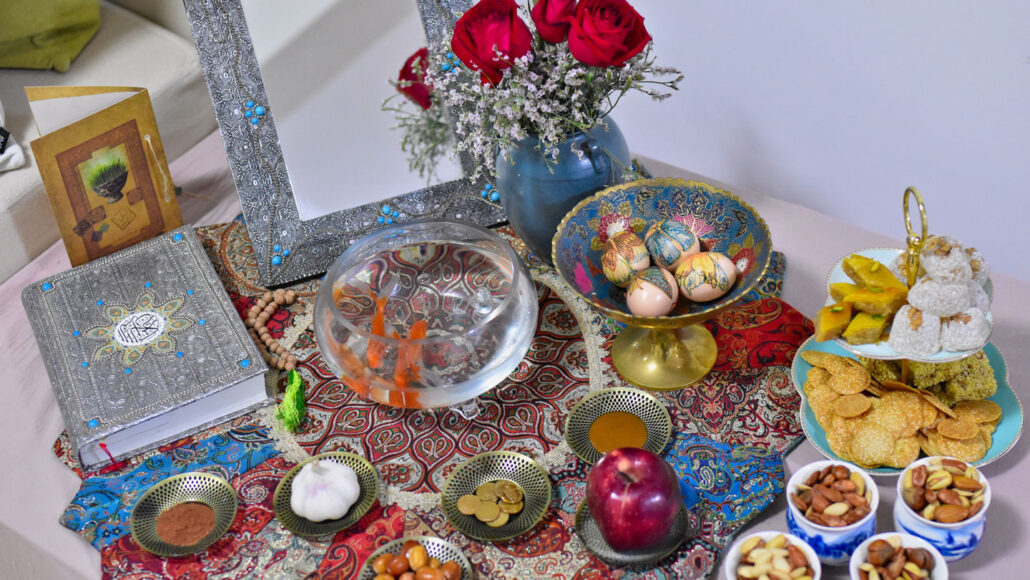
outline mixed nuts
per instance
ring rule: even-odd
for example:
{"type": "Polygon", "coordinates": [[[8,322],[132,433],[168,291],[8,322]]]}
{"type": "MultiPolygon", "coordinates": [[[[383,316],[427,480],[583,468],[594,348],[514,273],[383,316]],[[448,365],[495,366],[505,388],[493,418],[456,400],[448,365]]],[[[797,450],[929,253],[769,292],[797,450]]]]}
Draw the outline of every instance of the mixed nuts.
{"type": "Polygon", "coordinates": [[[741,558],[736,570],[736,580],[748,580],[762,578],[773,580],[812,580],[814,572],[801,548],[790,543],[785,535],[780,534],[767,541],[758,536],[753,536],[744,541],[740,548],[741,558]]]}
{"type": "Polygon", "coordinates": [[[869,546],[866,560],[859,568],[859,575],[861,580],[920,580],[929,577],[935,565],[934,557],[929,551],[922,548],[903,548],[900,536],[891,536],[885,539],[874,540],[869,546]]]}
{"type": "Polygon", "coordinates": [[[920,465],[909,469],[903,474],[902,496],[906,504],[924,519],[947,524],[960,522],[974,516],[983,508],[985,487],[981,482],[979,474],[974,467],[955,459],[934,457],[925,465],[920,465]]]}
{"type": "Polygon", "coordinates": [[[862,475],[858,472],[854,472],[844,465],[828,465],[823,470],[814,472],[790,494],[790,500],[804,517],[815,524],[830,527],[842,527],[856,523],[870,513],[871,494],[862,475]]]}

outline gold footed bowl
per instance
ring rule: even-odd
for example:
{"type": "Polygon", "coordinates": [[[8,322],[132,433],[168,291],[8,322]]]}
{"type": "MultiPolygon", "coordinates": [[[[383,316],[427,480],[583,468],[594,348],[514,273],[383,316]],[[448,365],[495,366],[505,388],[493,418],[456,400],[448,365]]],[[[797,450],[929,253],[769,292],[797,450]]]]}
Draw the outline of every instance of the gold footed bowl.
{"type": "Polygon", "coordinates": [[[552,243],[552,260],[559,275],[596,310],[626,325],[613,342],[611,348],[613,365],[621,377],[635,386],[653,390],[679,390],[699,381],[711,370],[717,357],[715,338],[701,323],[741,300],[754,289],[767,270],[771,260],[772,245],[768,227],[754,208],[731,193],[702,182],[677,179],[644,179],[608,188],[581,201],[561,221],[552,243]],[[737,281],[725,295],[711,302],[693,302],[681,297],[670,315],[653,317],[635,316],[626,305],[626,291],[609,282],[602,272],[601,255],[608,233],[621,229],[631,230],[642,238],[650,225],[663,220],[674,220],[686,224],[699,240],[702,251],[720,252],[730,258],[738,270],[737,281]]]}

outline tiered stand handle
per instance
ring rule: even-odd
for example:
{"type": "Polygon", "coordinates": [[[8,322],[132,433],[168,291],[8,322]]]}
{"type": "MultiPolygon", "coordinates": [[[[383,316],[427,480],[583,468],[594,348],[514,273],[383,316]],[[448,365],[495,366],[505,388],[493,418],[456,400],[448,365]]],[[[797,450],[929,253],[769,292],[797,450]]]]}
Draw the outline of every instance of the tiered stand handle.
{"type": "Polygon", "coordinates": [[[910,289],[915,283],[919,268],[919,256],[925,244],[927,237],[927,220],[925,208],[921,195],[915,187],[908,187],[904,193],[903,202],[904,217],[907,233],[906,269],[907,277],[907,285],[910,289]],[[916,199],[921,225],[921,232],[917,236],[912,225],[910,206],[910,199],[913,195],[916,199]]]}

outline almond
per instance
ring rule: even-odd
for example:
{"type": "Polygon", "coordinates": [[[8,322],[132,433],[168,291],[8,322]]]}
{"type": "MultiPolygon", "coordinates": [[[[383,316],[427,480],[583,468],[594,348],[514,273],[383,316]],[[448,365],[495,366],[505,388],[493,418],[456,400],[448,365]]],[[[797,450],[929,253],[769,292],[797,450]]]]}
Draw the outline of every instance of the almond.
{"type": "Polygon", "coordinates": [[[968,491],[978,491],[984,486],[977,481],[964,475],[958,475],[953,478],[952,484],[956,489],[968,491]]]}
{"type": "Polygon", "coordinates": [[[969,509],[961,506],[947,505],[942,505],[937,507],[933,514],[933,519],[942,523],[953,523],[961,521],[967,518],[969,514],[969,509]]]}

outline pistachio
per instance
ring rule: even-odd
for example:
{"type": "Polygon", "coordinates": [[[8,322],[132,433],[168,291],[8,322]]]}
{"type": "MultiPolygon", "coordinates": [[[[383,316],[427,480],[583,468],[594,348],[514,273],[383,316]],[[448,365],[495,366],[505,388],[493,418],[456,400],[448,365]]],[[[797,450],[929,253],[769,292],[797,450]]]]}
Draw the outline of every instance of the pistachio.
{"type": "Polygon", "coordinates": [[[871,580],[881,580],[881,577],[878,572],[874,569],[874,570],[868,572],[868,579],[871,580]]]}
{"type": "Polygon", "coordinates": [[[848,502],[841,502],[833,503],[823,510],[824,515],[837,516],[842,516],[852,508],[848,502]]]}
{"type": "Polygon", "coordinates": [[[943,470],[954,475],[965,475],[965,469],[960,469],[956,467],[950,466],[943,466],[943,470]]]}
{"type": "Polygon", "coordinates": [[[802,566],[791,570],[790,577],[796,579],[808,575],[808,570],[807,566],[802,566]]]}
{"type": "Polygon", "coordinates": [[[866,571],[867,572],[872,571],[876,568],[871,563],[867,562],[864,563],[860,565],[860,570],[866,571]]]}
{"type": "Polygon", "coordinates": [[[773,538],[766,543],[766,547],[770,549],[775,549],[782,548],[788,544],[787,538],[783,534],[779,534],[773,538]]]}
{"type": "Polygon", "coordinates": [[[799,484],[796,489],[800,492],[806,491],[811,489],[811,486],[810,486],[803,484],[799,484]]]}
{"type": "Polygon", "coordinates": [[[913,470],[908,470],[904,473],[903,480],[903,489],[909,489],[914,486],[913,479],[913,470]]]}
{"type": "Polygon", "coordinates": [[[903,499],[908,506],[917,511],[921,510],[926,504],[925,493],[923,488],[916,487],[903,490],[903,499]]]}
{"type": "Polygon", "coordinates": [[[934,490],[941,490],[951,485],[953,480],[951,473],[943,470],[940,470],[930,473],[926,482],[927,489],[934,490]]]}
{"type": "Polygon", "coordinates": [[[921,513],[922,517],[928,520],[933,520],[937,506],[940,504],[934,503],[930,503],[924,507],[921,513]]]}
{"type": "Polygon", "coordinates": [[[738,577],[748,579],[757,579],[759,575],[754,566],[738,566],[737,571],[738,577]]]}
{"type": "Polygon", "coordinates": [[[967,477],[974,480],[979,480],[979,476],[977,470],[971,465],[967,467],[967,468],[964,474],[967,477]]]}
{"type": "Polygon", "coordinates": [[[967,508],[971,505],[969,499],[963,496],[959,496],[960,504],[962,506],[967,508]]]}
{"type": "Polygon", "coordinates": [[[908,472],[911,476],[911,483],[913,487],[924,487],[928,475],[928,471],[925,465],[919,465],[908,472]]]}

